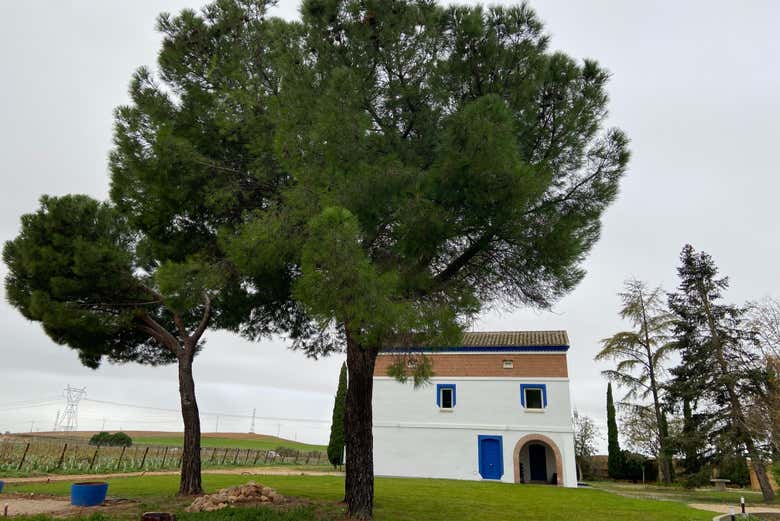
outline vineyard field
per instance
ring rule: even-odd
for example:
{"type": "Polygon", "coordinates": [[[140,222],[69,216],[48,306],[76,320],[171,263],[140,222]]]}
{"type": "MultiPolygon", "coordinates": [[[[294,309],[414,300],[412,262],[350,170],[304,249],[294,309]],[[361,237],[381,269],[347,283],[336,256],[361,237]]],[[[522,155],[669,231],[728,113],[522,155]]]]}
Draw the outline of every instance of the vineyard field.
{"type": "MultiPolygon", "coordinates": [[[[88,436],[72,436],[59,438],[36,436],[23,437],[19,436],[4,437],[0,442],[0,476],[10,477],[23,475],[102,473],[172,470],[179,468],[182,452],[180,441],[176,444],[177,436],[160,439],[155,436],[134,439],[135,443],[130,447],[96,447],[88,444],[88,436]]],[[[259,443],[254,446],[236,446],[237,439],[225,438],[203,438],[211,442],[201,448],[203,468],[223,468],[271,465],[298,465],[321,466],[327,465],[327,457],[319,447],[299,444],[302,448],[315,447],[309,450],[274,444],[283,441],[275,438],[267,440],[264,449],[259,443]],[[219,441],[235,442],[226,446],[217,446],[219,441]]]]}

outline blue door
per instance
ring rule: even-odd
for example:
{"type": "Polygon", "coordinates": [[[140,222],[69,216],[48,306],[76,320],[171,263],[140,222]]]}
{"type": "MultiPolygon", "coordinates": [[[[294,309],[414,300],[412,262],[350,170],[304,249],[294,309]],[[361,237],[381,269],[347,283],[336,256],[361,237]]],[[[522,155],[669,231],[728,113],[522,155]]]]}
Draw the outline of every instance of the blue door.
{"type": "Polygon", "coordinates": [[[485,436],[479,435],[479,471],[483,479],[501,479],[503,472],[502,439],[501,436],[485,436]]]}

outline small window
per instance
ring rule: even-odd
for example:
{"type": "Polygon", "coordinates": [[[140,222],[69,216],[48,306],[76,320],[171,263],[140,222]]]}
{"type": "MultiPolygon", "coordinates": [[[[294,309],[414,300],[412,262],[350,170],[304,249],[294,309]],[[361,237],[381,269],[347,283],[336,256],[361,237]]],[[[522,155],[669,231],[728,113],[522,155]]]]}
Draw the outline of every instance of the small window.
{"type": "Polygon", "coordinates": [[[542,411],[546,409],[548,404],[547,388],[545,384],[520,384],[520,393],[521,403],[524,408],[528,410],[533,410],[542,411]]]}
{"type": "Polygon", "coordinates": [[[451,409],[453,406],[452,393],[452,389],[448,388],[442,388],[441,391],[441,409],[451,409]]]}
{"type": "Polygon", "coordinates": [[[453,384],[437,384],[437,394],[436,398],[437,406],[442,410],[453,410],[456,404],[456,386],[453,384]]]}
{"type": "Polygon", "coordinates": [[[503,360],[503,368],[506,369],[512,369],[513,367],[513,360],[503,360]]]}
{"type": "Polygon", "coordinates": [[[543,409],[542,390],[540,389],[527,388],[529,389],[525,389],[525,404],[526,408],[531,409],[543,409]]]}

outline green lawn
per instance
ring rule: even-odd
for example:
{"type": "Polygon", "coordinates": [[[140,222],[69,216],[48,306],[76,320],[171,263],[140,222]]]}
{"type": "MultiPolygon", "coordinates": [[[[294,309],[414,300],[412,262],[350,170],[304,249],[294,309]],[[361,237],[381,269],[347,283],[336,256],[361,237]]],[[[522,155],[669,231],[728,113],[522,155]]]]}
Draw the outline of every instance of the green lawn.
{"type": "MultiPolygon", "coordinates": [[[[710,521],[714,514],[691,509],[678,502],[628,498],[602,490],[588,489],[567,489],[545,486],[442,480],[380,478],[376,480],[376,521],[498,521],[517,520],[576,521],[606,520],[615,521],[710,521]]],[[[173,509],[181,508],[183,503],[172,498],[177,489],[177,476],[147,476],[110,479],[109,495],[135,499],[144,502],[139,510],[163,507],[173,509]]],[[[254,476],[250,478],[276,488],[283,495],[303,497],[325,502],[328,506],[327,511],[333,513],[336,504],[343,496],[343,478],[328,476],[254,476]]],[[[7,492],[30,492],[65,495],[69,493],[69,483],[51,483],[28,485],[8,485],[7,492]]],[[[203,475],[204,485],[208,491],[246,482],[250,477],[233,475],[203,475]]],[[[330,515],[324,518],[321,511],[305,510],[288,519],[338,519],[330,515]]],[[[245,517],[242,513],[222,514],[221,519],[245,517]]],[[[216,520],[212,514],[201,519],[216,520]]],[[[189,516],[193,520],[202,518],[189,516]]]]}
{"type": "MultiPolygon", "coordinates": [[[[327,448],[325,446],[305,444],[270,436],[266,438],[252,439],[242,439],[202,436],[201,441],[201,446],[206,447],[231,448],[266,450],[273,449],[280,447],[303,451],[323,451],[327,448]]],[[[156,436],[133,437],[134,444],[144,444],[181,447],[183,444],[183,435],[162,435],[156,436]]]]}

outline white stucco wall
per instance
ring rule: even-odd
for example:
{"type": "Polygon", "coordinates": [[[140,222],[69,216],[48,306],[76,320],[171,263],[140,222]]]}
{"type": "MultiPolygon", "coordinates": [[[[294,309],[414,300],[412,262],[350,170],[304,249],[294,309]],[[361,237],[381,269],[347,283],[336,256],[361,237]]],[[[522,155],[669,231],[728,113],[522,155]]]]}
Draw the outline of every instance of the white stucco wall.
{"type": "MultiPolygon", "coordinates": [[[[478,435],[502,436],[503,474],[500,481],[514,482],[515,472],[513,454],[518,441],[530,434],[541,434],[551,439],[557,446],[562,456],[563,477],[557,476],[567,486],[577,486],[568,378],[508,378],[486,377],[433,378],[431,384],[415,390],[411,383],[402,384],[388,377],[375,377],[373,395],[374,441],[374,465],[376,475],[465,479],[482,480],[478,470],[478,435]],[[520,383],[546,384],[548,405],[544,412],[533,412],[523,409],[520,400],[520,383]],[[452,411],[441,411],[436,404],[436,387],[438,383],[456,384],[456,405],[452,411]]],[[[548,450],[548,476],[556,469],[548,450]]]]}

